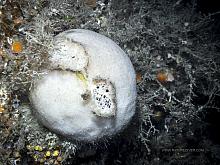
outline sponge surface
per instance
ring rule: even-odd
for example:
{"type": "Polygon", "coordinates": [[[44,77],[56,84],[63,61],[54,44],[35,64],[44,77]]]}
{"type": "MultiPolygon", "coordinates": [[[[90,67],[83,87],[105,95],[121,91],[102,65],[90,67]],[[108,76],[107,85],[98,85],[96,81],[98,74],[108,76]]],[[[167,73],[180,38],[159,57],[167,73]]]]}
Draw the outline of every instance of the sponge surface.
{"type": "Polygon", "coordinates": [[[136,87],[135,72],[129,58],[119,46],[107,37],[91,31],[79,29],[73,29],[62,33],[55,37],[55,49],[51,51],[50,57],[52,69],[48,71],[48,74],[44,75],[41,79],[37,80],[30,94],[30,99],[35,113],[40,122],[48,128],[57,133],[78,140],[93,141],[104,136],[111,136],[119,131],[128,124],[135,112],[136,87]],[[55,68],[63,69],[61,70],[52,70],[55,68]],[[78,57],[71,60],[72,56],[78,57]]]}

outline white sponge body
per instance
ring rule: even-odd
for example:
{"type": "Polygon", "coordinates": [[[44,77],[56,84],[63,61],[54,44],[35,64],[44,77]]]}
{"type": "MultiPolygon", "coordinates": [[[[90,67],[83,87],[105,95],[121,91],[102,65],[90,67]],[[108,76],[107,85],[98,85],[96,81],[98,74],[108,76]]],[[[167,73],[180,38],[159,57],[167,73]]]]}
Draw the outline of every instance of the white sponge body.
{"type": "Polygon", "coordinates": [[[136,88],[136,78],[134,69],[129,58],[119,46],[110,39],[100,34],[88,30],[78,29],[73,29],[62,33],[55,37],[55,45],[50,54],[51,68],[59,68],[63,70],[52,70],[46,75],[36,82],[34,87],[30,94],[31,102],[34,108],[35,113],[37,117],[46,127],[59,134],[70,137],[77,140],[93,141],[105,136],[111,136],[119,131],[128,124],[135,112],[136,88]]]}

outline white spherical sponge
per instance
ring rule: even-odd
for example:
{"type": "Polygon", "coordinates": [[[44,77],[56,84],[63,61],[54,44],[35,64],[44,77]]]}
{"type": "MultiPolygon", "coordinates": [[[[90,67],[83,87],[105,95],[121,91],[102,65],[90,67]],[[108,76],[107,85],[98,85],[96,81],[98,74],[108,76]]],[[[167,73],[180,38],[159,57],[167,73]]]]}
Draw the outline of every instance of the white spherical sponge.
{"type": "Polygon", "coordinates": [[[73,139],[87,141],[93,141],[106,136],[111,136],[118,132],[128,124],[135,112],[136,88],[136,78],[134,69],[128,57],[120,47],[114,42],[108,38],[100,34],[88,30],[74,29],[62,33],[55,37],[54,46],[50,53],[49,57],[51,68],[48,73],[36,81],[30,93],[30,99],[34,113],[40,122],[49,129],[59,134],[73,139]]]}

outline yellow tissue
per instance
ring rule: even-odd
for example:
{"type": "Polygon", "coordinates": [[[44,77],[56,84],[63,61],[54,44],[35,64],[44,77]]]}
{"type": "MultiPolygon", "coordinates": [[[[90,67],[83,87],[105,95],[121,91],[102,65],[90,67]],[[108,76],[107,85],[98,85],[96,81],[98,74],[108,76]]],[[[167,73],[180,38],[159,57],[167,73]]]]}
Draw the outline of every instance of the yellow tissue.
{"type": "Polygon", "coordinates": [[[83,82],[86,87],[87,85],[87,80],[83,73],[79,71],[78,71],[76,72],[75,73],[77,78],[83,82]]]}

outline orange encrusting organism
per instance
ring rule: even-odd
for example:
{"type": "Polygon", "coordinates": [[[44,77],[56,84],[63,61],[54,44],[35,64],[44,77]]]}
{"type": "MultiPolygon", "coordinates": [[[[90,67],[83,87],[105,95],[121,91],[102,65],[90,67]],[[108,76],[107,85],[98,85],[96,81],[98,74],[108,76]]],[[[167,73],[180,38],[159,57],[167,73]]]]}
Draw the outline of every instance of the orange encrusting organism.
{"type": "Polygon", "coordinates": [[[136,79],[137,83],[140,83],[142,80],[142,76],[140,72],[139,71],[136,75],[136,79]]]}
{"type": "Polygon", "coordinates": [[[21,41],[13,41],[12,46],[11,44],[11,49],[13,53],[21,53],[23,50],[23,46],[21,41]]]}
{"type": "Polygon", "coordinates": [[[4,108],[0,103],[0,114],[3,113],[4,109],[4,108]]]}
{"type": "Polygon", "coordinates": [[[165,72],[162,71],[158,72],[156,77],[158,81],[162,83],[167,82],[168,76],[167,78],[167,73],[165,72]]]}

